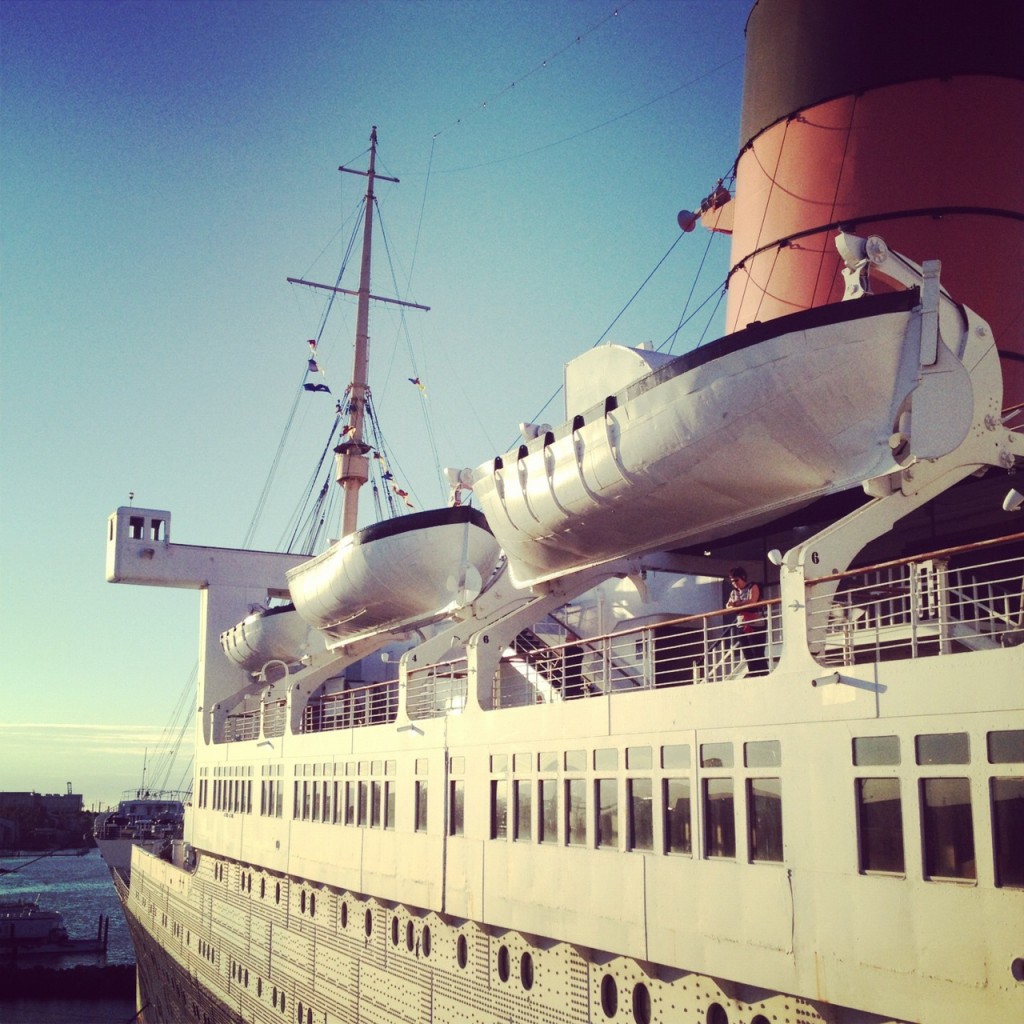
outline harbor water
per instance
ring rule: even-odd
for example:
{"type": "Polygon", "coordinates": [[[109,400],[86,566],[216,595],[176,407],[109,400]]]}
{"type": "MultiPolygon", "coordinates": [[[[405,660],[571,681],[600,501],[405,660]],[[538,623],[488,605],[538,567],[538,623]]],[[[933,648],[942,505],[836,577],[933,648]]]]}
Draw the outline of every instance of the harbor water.
{"type": "MultiPolygon", "coordinates": [[[[43,966],[53,969],[71,969],[77,966],[134,965],[135,959],[129,932],[108,869],[95,848],[82,855],[56,855],[36,860],[37,854],[0,858],[0,900],[37,899],[43,909],[60,911],[69,936],[74,939],[95,937],[100,916],[109,917],[108,947],[105,954],[83,954],[44,959],[27,957],[19,960],[19,967],[43,966]]],[[[117,1023],[132,1021],[135,1015],[134,1000],[121,998],[40,1000],[19,998],[14,1000],[0,1000],[0,1020],[7,1024],[47,1024],[59,1021],[65,1024],[117,1023]]],[[[3,971],[17,969],[5,964],[0,966],[3,971]]]]}

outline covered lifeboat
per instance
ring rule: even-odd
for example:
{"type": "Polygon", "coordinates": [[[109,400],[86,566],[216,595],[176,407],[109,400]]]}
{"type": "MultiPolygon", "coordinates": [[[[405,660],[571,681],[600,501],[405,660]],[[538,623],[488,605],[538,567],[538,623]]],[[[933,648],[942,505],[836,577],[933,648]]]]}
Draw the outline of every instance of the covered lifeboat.
{"type": "Polygon", "coordinates": [[[363,528],[341,539],[325,552],[286,573],[292,600],[303,621],[325,634],[330,648],[370,636],[419,628],[449,616],[478,596],[498,564],[501,552],[482,512],[465,505],[410,514],[363,528]]]}
{"type": "Polygon", "coordinates": [[[849,300],[754,324],[679,358],[615,345],[591,350],[566,365],[566,422],[556,428],[533,428],[537,436],[474,471],[473,486],[518,585],[531,585],[631,553],[706,541],[769,522],[822,496],[886,477],[916,460],[938,458],[962,444],[983,405],[986,415],[998,415],[1002,382],[991,334],[981,320],[967,332],[970,315],[940,293],[937,264],[927,271],[887,251],[883,241],[840,234],[836,244],[847,253],[849,300]],[[868,264],[902,285],[902,290],[869,295],[856,278],[868,264]],[[987,352],[983,372],[961,360],[969,332],[987,352]]]}

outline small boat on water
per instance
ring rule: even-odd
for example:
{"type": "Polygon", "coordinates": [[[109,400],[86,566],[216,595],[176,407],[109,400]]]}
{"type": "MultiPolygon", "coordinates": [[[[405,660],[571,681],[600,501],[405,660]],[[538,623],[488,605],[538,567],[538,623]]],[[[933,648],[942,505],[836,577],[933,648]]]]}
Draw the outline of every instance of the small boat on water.
{"type": "Polygon", "coordinates": [[[78,954],[102,953],[106,951],[110,918],[100,915],[95,939],[73,939],[68,936],[61,912],[41,908],[37,899],[0,900],[0,957],[5,959],[25,956],[40,957],[54,957],[78,954]]]}

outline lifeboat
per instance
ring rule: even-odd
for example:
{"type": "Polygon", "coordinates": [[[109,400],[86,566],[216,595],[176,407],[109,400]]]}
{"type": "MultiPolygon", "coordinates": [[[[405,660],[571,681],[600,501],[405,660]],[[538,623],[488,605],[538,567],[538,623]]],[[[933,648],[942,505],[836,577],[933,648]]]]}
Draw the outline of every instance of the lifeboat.
{"type": "MultiPolygon", "coordinates": [[[[473,472],[473,488],[493,531],[508,557],[513,580],[522,587],[626,555],[704,541],[761,525],[823,496],[893,473],[916,458],[936,458],[960,445],[970,428],[974,409],[970,375],[955,354],[964,322],[946,299],[943,315],[947,336],[932,356],[922,342],[922,294],[928,290],[920,268],[913,267],[915,285],[881,294],[867,295],[754,324],[679,358],[612,346],[590,350],[566,366],[566,422],[557,428],[535,427],[536,437],[473,472]]],[[[850,245],[863,240],[842,236],[850,245]]]]}
{"type": "Polygon", "coordinates": [[[269,662],[278,661],[288,665],[297,663],[302,657],[324,648],[323,640],[296,612],[291,603],[267,609],[258,608],[238,624],[223,632],[220,637],[221,647],[228,658],[248,671],[258,674],[269,662]]]}
{"type": "Polygon", "coordinates": [[[287,572],[289,590],[299,617],[328,637],[328,646],[335,647],[371,635],[419,628],[448,616],[477,597],[497,565],[501,552],[482,513],[465,505],[410,514],[358,530],[334,544],[327,551],[287,572]]]}

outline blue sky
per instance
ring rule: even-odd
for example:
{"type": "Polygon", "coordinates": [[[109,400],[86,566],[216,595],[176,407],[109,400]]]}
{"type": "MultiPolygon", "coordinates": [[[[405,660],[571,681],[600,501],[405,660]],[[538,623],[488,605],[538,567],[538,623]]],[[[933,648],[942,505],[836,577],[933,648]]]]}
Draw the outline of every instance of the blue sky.
{"type": "MultiPolygon", "coordinates": [[[[171,510],[173,541],[240,547],[280,442],[323,311],[323,295],[286,284],[288,275],[334,282],[364,183],[337,166],[364,167],[370,127],[379,126],[378,171],[402,179],[377,190],[388,250],[378,241],[373,290],[429,305],[429,313],[373,309],[371,379],[398,478],[420,508],[443,503],[436,464],[472,467],[505,449],[560,385],[563,364],[598,340],[679,236],[675,214],[708,194],[736,157],[747,0],[325,2],[6,2],[0,8],[4,89],[0,129],[3,315],[0,345],[0,613],[4,638],[0,677],[0,788],[63,791],[68,780],[91,803],[113,799],[140,779],[144,750],[159,747],[195,663],[198,605],[195,593],[112,586],[103,582],[106,517],[133,492],[136,505],[171,510]]],[[[689,310],[721,288],[728,262],[727,240],[698,232],[685,236],[607,337],[623,343],[664,342],[689,310]]],[[[253,546],[276,548],[331,427],[333,400],[304,395],[253,546]]],[[[346,382],[356,312],[349,301],[336,303],[321,340],[320,362],[336,394],[346,382]]],[[[715,298],[675,341],[676,353],[699,342],[715,298]]],[[[542,418],[563,418],[558,399],[542,418]]],[[[355,261],[342,284],[355,287],[355,261]]]]}

